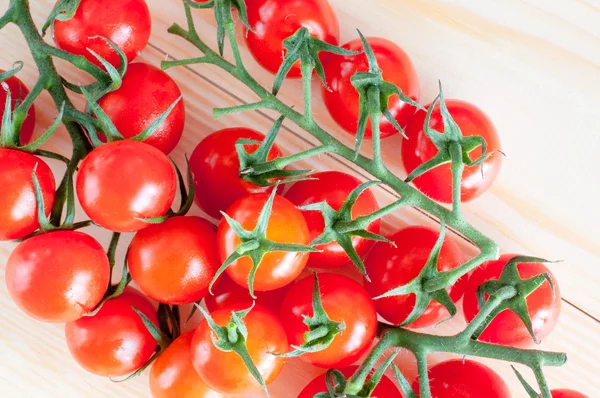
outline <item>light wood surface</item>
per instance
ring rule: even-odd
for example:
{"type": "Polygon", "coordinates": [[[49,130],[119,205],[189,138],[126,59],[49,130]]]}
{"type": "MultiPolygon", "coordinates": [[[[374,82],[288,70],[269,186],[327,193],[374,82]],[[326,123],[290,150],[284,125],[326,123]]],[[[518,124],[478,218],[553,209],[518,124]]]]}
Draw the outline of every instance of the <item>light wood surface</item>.
{"type": "MultiPolygon", "coordinates": [[[[489,114],[499,130],[507,157],[498,181],[486,195],[465,207],[469,220],[499,243],[503,251],[538,255],[564,261],[550,266],[560,282],[564,308],[557,329],[540,347],[544,349],[566,351],[570,360],[565,367],[546,371],[551,386],[576,388],[592,397],[600,396],[599,368],[600,266],[600,213],[597,206],[600,139],[600,2],[593,0],[370,0],[333,0],[339,18],[343,43],[355,37],[356,27],[371,36],[384,36],[396,42],[412,56],[421,79],[423,103],[434,98],[438,79],[443,81],[447,96],[474,102],[489,114]]],[[[5,289],[3,268],[14,244],[0,244],[0,398],[149,397],[146,374],[130,382],[117,384],[84,372],[69,358],[61,325],[40,324],[24,316],[12,303],[5,289]]],[[[190,153],[200,139],[216,129],[236,125],[249,126],[265,132],[270,126],[272,116],[255,112],[212,119],[211,108],[252,100],[250,93],[218,69],[206,66],[170,69],[169,74],[180,84],[186,104],[187,116],[185,134],[173,158],[182,165],[184,153],[190,153]]],[[[199,55],[186,42],[165,32],[172,22],[185,22],[180,0],[148,0],[154,21],[151,44],[138,59],[156,65],[167,56],[180,59],[199,55]]],[[[6,69],[16,60],[23,60],[26,66],[19,76],[30,87],[38,75],[17,28],[10,26],[0,32],[0,68],[6,69]]],[[[270,389],[273,398],[292,398],[320,371],[293,359],[270,389]]],[[[308,148],[314,140],[293,125],[286,125],[278,144],[288,153],[308,148]]],[[[404,210],[384,220],[388,232],[407,224],[432,223],[427,217],[413,210],[404,210]]],[[[315,118],[350,145],[353,139],[339,130],[324,111],[315,81],[315,118]]],[[[209,11],[196,11],[199,34],[210,43],[215,43],[214,21],[209,11]]],[[[38,100],[38,132],[49,125],[57,112],[47,95],[38,100]]],[[[384,141],[386,163],[403,175],[399,161],[400,136],[384,141]]],[[[356,172],[347,164],[325,155],[305,163],[308,167],[356,172]]],[[[517,398],[526,396],[506,363],[490,363],[505,378],[517,398]]],[[[279,95],[289,103],[301,107],[300,82],[290,80],[279,95]]],[[[32,0],[33,18],[40,27],[54,0],[32,0]]],[[[49,149],[68,154],[70,144],[63,131],[50,142],[49,149]]],[[[272,76],[263,72],[243,50],[249,68],[266,86],[271,84],[272,76]]],[[[64,64],[57,65],[72,82],[84,82],[86,77],[64,64]]],[[[459,316],[435,332],[450,333],[465,324],[459,316]]],[[[380,189],[376,192],[382,204],[392,200],[390,193],[380,189]]],[[[105,245],[109,234],[90,229],[105,245]]],[[[474,249],[455,235],[467,254],[474,249]]],[[[411,372],[409,358],[399,360],[411,372]]],[[[0,0],[0,11],[5,11],[8,0],[0,0]]],[[[124,244],[119,248],[119,257],[124,256],[124,244]]],[[[58,175],[60,166],[52,164],[58,175]]]]}

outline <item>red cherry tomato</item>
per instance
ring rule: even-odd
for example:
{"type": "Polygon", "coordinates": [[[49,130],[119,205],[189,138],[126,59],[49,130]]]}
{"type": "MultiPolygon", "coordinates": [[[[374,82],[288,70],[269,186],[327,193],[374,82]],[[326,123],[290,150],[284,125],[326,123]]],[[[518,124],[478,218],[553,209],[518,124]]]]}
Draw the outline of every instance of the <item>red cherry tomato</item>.
{"type": "MultiPolygon", "coordinates": [[[[199,325],[194,334],[191,345],[191,355],[194,368],[201,378],[210,388],[223,394],[240,395],[261,391],[261,387],[248,370],[241,358],[235,352],[224,352],[214,346],[213,339],[214,334],[204,319],[199,325]]],[[[281,323],[273,313],[257,304],[243,319],[248,333],[246,344],[250,357],[262,376],[267,385],[276,379],[280,373],[285,363],[285,359],[271,354],[285,352],[288,347],[285,332],[281,323]]],[[[212,317],[218,326],[225,326],[230,322],[232,311],[244,310],[244,306],[231,306],[213,312],[212,317]]]]}
{"type": "Polygon", "coordinates": [[[104,303],[99,312],[93,316],[81,318],[65,325],[65,334],[69,350],[76,361],[86,370],[97,375],[113,377],[125,376],[140,368],[152,355],[156,347],[156,342],[147,329],[139,315],[134,311],[132,307],[136,308],[152,321],[156,326],[158,323],[154,308],[148,299],[132,287],[127,287],[123,294],[104,303]]]}
{"type": "MultiPolygon", "coordinates": [[[[254,287],[255,291],[265,291],[278,289],[289,284],[300,275],[306,264],[308,257],[308,253],[291,252],[269,252],[263,258],[255,274],[254,287]]],[[[308,245],[309,241],[309,232],[303,215],[291,202],[276,194],[266,233],[267,239],[280,243],[308,245]]],[[[269,198],[269,194],[258,194],[242,198],[225,211],[231,217],[240,223],[244,229],[252,231],[255,227],[260,213],[269,198]]],[[[219,225],[217,235],[217,242],[220,258],[222,263],[234,252],[241,241],[235,232],[229,225],[226,220],[222,219],[219,225]]],[[[249,257],[243,257],[232,263],[226,270],[227,274],[233,281],[241,286],[248,287],[248,277],[253,264],[249,257]]]]}
{"type": "MultiPolygon", "coordinates": [[[[432,398],[511,398],[510,391],[501,377],[488,367],[480,363],[466,359],[454,359],[439,363],[429,369],[429,379],[432,398]]],[[[419,396],[419,382],[418,379],[413,382],[412,388],[419,396]]]]}
{"type": "MultiPolygon", "coordinates": [[[[336,171],[319,172],[312,175],[317,180],[306,180],[295,183],[284,196],[296,206],[301,206],[325,201],[335,210],[339,210],[348,196],[360,183],[358,179],[350,175],[336,171]]],[[[341,246],[335,241],[327,244],[316,246],[321,252],[311,253],[306,266],[320,268],[330,268],[339,267],[349,264],[351,260],[341,246]]],[[[370,189],[361,194],[351,210],[353,218],[368,215],[379,209],[378,202],[370,189]]],[[[322,214],[317,211],[302,211],[309,227],[311,241],[318,237],[323,231],[324,223],[322,214]]],[[[359,256],[364,257],[373,244],[373,241],[354,236],[352,240],[354,246],[359,256]]],[[[380,221],[378,220],[369,225],[367,230],[374,233],[379,233],[380,221]]]]}
{"type": "MultiPolygon", "coordinates": [[[[550,284],[546,281],[528,296],[526,300],[533,327],[534,332],[538,341],[542,341],[555,327],[559,317],[561,304],[561,298],[558,283],[546,266],[540,263],[518,263],[517,268],[521,278],[528,279],[543,273],[549,273],[553,281],[554,287],[554,298],[550,284]]],[[[511,346],[526,348],[532,346],[534,342],[520,318],[513,312],[507,309],[494,318],[479,338],[482,341],[511,346]]],[[[504,254],[497,260],[485,263],[471,274],[466,287],[463,307],[466,319],[469,323],[479,311],[479,307],[476,292],[478,287],[487,281],[498,279],[507,263],[516,254],[504,254]]]]}
{"type": "MultiPolygon", "coordinates": [[[[377,316],[373,302],[363,287],[358,283],[346,276],[328,273],[320,273],[318,277],[323,306],[331,321],[345,323],[345,329],[338,334],[327,348],[319,352],[303,354],[300,358],[313,365],[325,368],[336,368],[348,366],[360,358],[371,345],[375,337],[377,325],[377,316]]],[[[303,322],[305,316],[310,317],[314,316],[312,303],[314,280],[314,276],[308,276],[291,286],[281,306],[280,317],[286,331],[290,345],[300,345],[304,343],[304,335],[309,329],[303,322]]]]}
{"type": "Polygon", "coordinates": [[[133,232],[147,227],[149,224],[138,219],[160,217],[167,212],[174,200],[177,184],[174,168],[167,157],[157,149],[141,142],[123,140],[102,145],[91,152],[81,163],[76,182],[77,196],[84,211],[95,223],[107,229],[118,232],[133,232]]]}
{"type": "Polygon", "coordinates": [[[568,389],[555,389],[551,391],[552,397],[553,398],[589,398],[588,396],[581,393],[577,391],[568,389]]]}
{"type": "MultiPolygon", "coordinates": [[[[446,101],[447,108],[465,136],[481,136],[487,141],[487,151],[500,150],[501,144],[495,128],[488,116],[475,106],[463,101],[450,99],[446,101]]],[[[402,162],[407,173],[411,172],[416,168],[436,155],[438,150],[427,136],[423,129],[426,112],[418,111],[405,130],[408,139],[402,141],[402,162]]],[[[490,187],[500,171],[503,156],[499,153],[495,153],[483,163],[483,178],[481,171],[481,165],[465,167],[461,184],[461,201],[466,202],[478,197],[490,187]]],[[[431,198],[444,203],[452,203],[452,176],[450,164],[446,164],[431,170],[413,180],[416,187],[422,192],[431,198]]],[[[432,113],[430,121],[430,127],[440,132],[444,131],[443,123],[440,113],[438,104],[432,113]]],[[[470,158],[476,160],[481,154],[480,147],[470,152],[470,158]]]]}
{"type": "MultiPolygon", "coordinates": [[[[371,398],[403,398],[403,396],[396,386],[388,377],[384,375],[370,397],[371,398]]],[[[326,375],[324,374],[319,376],[314,379],[302,390],[297,398],[311,398],[315,395],[321,392],[328,393],[326,375]]],[[[346,378],[350,378],[355,373],[359,366],[350,366],[339,370],[346,378]]]]}
{"type": "MultiPolygon", "coordinates": [[[[247,4],[248,12],[248,22],[255,32],[248,32],[245,37],[248,48],[253,57],[260,65],[271,73],[276,74],[283,60],[284,52],[283,41],[302,27],[307,28],[310,35],[328,43],[337,45],[339,40],[339,24],[335,13],[327,0],[248,0],[247,4]]],[[[301,77],[299,62],[289,72],[288,77],[301,77]]]]}
{"type": "MultiPolygon", "coordinates": [[[[358,122],[359,108],[359,94],[351,83],[351,77],[357,72],[367,72],[369,68],[366,56],[362,53],[354,56],[342,56],[328,53],[324,60],[325,75],[331,91],[323,87],[322,94],[327,110],[340,127],[352,134],[356,134],[358,122]]],[[[420,96],[420,87],[417,73],[408,55],[394,43],[383,38],[371,37],[367,39],[373,50],[379,66],[383,73],[383,79],[392,83],[399,87],[403,93],[417,102],[420,96]]],[[[397,122],[404,128],[408,123],[415,112],[416,108],[401,101],[397,96],[392,96],[389,102],[388,108],[397,122]]],[[[397,133],[396,129],[386,118],[382,118],[380,123],[381,137],[386,137],[397,133]]],[[[345,44],[343,48],[355,51],[364,51],[361,39],[356,39],[345,44]]],[[[365,137],[372,137],[371,125],[369,120],[366,128],[365,137]]]]}
{"type": "MultiPolygon", "coordinates": [[[[408,283],[420,274],[439,236],[439,232],[429,228],[418,226],[412,226],[400,230],[388,238],[396,244],[396,248],[388,243],[380,242],[376,243],[366,260],[365,267],[372,282],[365,281],[365,287],[372,297],[376,297],[394,288],[408,283]]],[[[415,304],[415,294],[409,294],[375,300],[375,305],[379,314],[390,323],[400,324],[406,319],[413,309],[415,304]]],[[[447,271],[463,263],[463,257],[459,248],[452,240],[446,237],[443,243],[438,263],[438,271],[447,271]]],[[[446,309],[439,303],[432,301],[424,312],[417,320],[409,325],[414,328],[421,328],[430,326],[439,322],[449,315],[446,309]]],[[[454,303],[460,299],[464,291],[464,283],[462,279],[448,290],[454,303]]]]}
{"type": "MultiPolygon", "coordinates": [[[[204,138],[196,147],[190,159],[190,167],[194,175],[195,197],[195,202],[205,213],[214,218],[221,219],[221,212],[229,207],[236,201],[250,194],[265,193],[271,192],[273,188],[257,186],[249,182],[242,180],[239,174],[240,165],[235,145],[239,139],[249,139],[259,141],[264,141],[264,135],[252,129],[237,127],[220,130],[204,138]]],[[[268,160],[280,157],[282,153],[275,144],[269,153],[268,160]]],[[[247,145],[245,150],[252,152],[258,149],[258,145],[247,145]]]]}
{"type": "Polygon", "coordinates": [[[47,322],[67,322],[75,320],[94,309],[103,297],[110,281],[110,271],[108,259],[102,247],[94,238],[81,232],[64,230],[52,232],[32,237],[19,244],[11,254],[6,265],[5,275],[8,292],[15,303],[32,318],[47,322]]]}
{"type": "Polygon", "coordinates": [[[152,365],[149,378],[150,389],[153,398],[223,398],[222,395],[210,389],[202,380],[193,368],[190,351],[193,332],[189,332],[182,335],[175,340],[170,345],[156,360],[152,365]]]}
{"type": "MultiPolygon", "coordinates": [[[[121,134],[127,139],[141,133],[163,114],[181,95],[181,91],[174,80],[166,73],[155,66],[144,63],[131,63],[124,77],[120,88],[103,96],[98,102],[99,106],[103,109],[121,134]]],[[[185,118],[185,106],[183,100],[180,100],[167,117],[145,142],[168,154],[175,148],[183,133],[185,118]]]]}
{"type": "MultiPolygon", "coordinates": [[[[2,87],[0,87],[0,121],[3,116],[6,104],[7,95],[6,90],[10,91],[11,97],[11,110],[14,111],[16,102],[22,103],[29,93],[28,89],[22,81],[15,76],[12,76],[1,83],[0,83],[2,87]]],[[[26,144],[30,142],[33,135],[36,120],[35,111],[35,107],[33,104],[29,109],[26,117],[21,127],[20,136],[20,140],[21,144],[26,144]]],[[[0,69],[0,73],[4,73],[4,69],[0,69]]]]}
{"type": "Polygon", "coordinates": [[[201,300],[208,292],[209,285],[220,265],[216,245],[216,231],[212,224],[201,217],[172,217],[160,224],[151,225],[137,233],[133,239],[129,248],[127,262],[132,279],[144,294],[157,301],[170,304],[182,304],[195,302],[201,300]]]}
{"type": "Polygon", "coordinates": [[[19,239],[35,231],[39,226],[37,214],[37,203],[35,197],[32,175],[35,167],[37,177],[44,201],[44,213],[49,214],[54,203],[55,183],[52,171],[44,161],[33,155],[17,150],[0,148],[0,185],[3,191],[0,199],[0,241],[19,239]]]}
{"type": "Polygon", "coordinates": [[[151,19],[148,7],[144,0],[122,0],[114,2],[108,2],[101,0],[82,0],[74,16],[66,21],[55,20],[53,30],[53,37],[57,47],[74,54],[84,56],[91,62],[99,66],[100,62],[87,50],[89,48],[105,59],[114,66],[118,68],[120,61],[118,55],[100,36],[107,38],[117,45],[125,54],[130,63],[146,46],[149,40],[151,28],[151,19]]]}
{"type": "Polygon", "coordinates": [[[252,299],[247,288],[241,286],[231,280],[227,273],[223,273],[217,283],[212,290],[212,295],[210,294],[205,297],[205,304],[209,312],[213,312],[220,309],[234,305],[238,305],[247,308],[251,306],[254,301],[258,304],[278,314],[279,309],[287,291],[287,286],[276,290],[261,292],[256,292],[256,300],[252,299]]]}

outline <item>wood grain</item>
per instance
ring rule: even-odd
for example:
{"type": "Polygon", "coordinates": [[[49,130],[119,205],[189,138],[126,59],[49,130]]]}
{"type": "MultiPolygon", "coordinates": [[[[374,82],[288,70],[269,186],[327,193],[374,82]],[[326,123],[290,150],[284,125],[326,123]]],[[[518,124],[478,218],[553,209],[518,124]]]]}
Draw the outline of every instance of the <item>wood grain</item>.
{"type": "MultiPolygon", "coordinates": [[[[600,148],[598,110],[600,106],[600,5],[593,1],[502,1],[436,0],[414,1],[372,0],[367,11],[362,0],[332,1],[341,21],[342,42],[355,37],[355,27],[368,35],[383,35],[399,43],[412,57],[421,77],[424,102],[435,97],[437,78],[443,79],[447,95],[476,103],[492,117],[498,127],[508,156],[499,180],[488,194],[465,207],[470,221],[499,242],[504,251],[519,252],[566,260],[551,267],[559,281],[565,302],[557,330],[542,344],[542,348],[569,352],[568,366],[547,371],[552,387],[575,387],[591,397],[600,396],[600,386],[596,379],[600,308],[599,282],[600,230],[596,223],[600,218],[595,199],[599,184],[591,178],[600,170],[600,158],[595,155],[600,148]]],[[[146,375],[127,383],[115,384],[85,373],[68,356],[61,326],[41,324],[26,318],[11,302],[2,281],[1,286],[0,396],[9,398],[98,397],[149,397],[146,375]]],[[[212,119],[211,109],[253,99],[246,89],[219,70],[205,65],[168,71],[182,88],[188,113],[185,134],[173,158],[182,165],[184,153],[190,153],[200,139],[218,128],[235,125],[249,126],[266,132],[274,116],[255,112],[212,119]]],[[[186,43],[165,33],[172,21],[184,22],[179,0],[149,0],[154,24],[151,45],[139,59],[156,65],[168,55],[178,59],[199,55],[186,43]]],[[[27,64],[19,76],[31,87],[37,74],[17,29],[8,26],[0,35],[0,67],[6,69],[18,58],[27,64]]],[[[305,383],[320,372],[293,359],[271,389],[273,397],[294,397],[305,383]]],[[[288,153],[308,148],[315,140],[294,126],[286,124],[279,144],[288,153]]],[[[429,218],[413,210],[404,210],[384,221],[388,231],[407,224],[433,223],[429,218]]],[[[39,131],[50,124],[57,111],[46,95],[37,103],[39,131]]],[[[334,168],[357,174],[350,165],[323,155],[304,164],[315,169],[334,168]]],[[[398,157],[401,140],[396,136],[384,142],[386,162],[402,175],[398,157]]],[[[196,12],[200,36],[214,41],[214,21],[209,12],[196,12]]],[[[526,397],[507,364],[491,363],[510,385],[515,397],[526,397]]],[[[287,102],[301,108],[300,83],[287,81],[280,95],[287,102]]],[[[332,132],[339,131],[323,108],[315,82],[315,118],[332,132]]],[[[33,16],[39,27],[51,8],[53,0],[32,1],[33,16]]],[[[68,154],[69,142],[63,131],[50,142],[50,149],[68,154]]],[[[273,76],[259,69],[244,50],[245,59],[263,84],[270,85],[273,76]]],[[[66,65],[58,64],[72,82],[82,82],[87,78],[66,65]]],[[[450,333],[465,324],[459,316],[435,332],[450,333]]],[[[4,266],[13,244],[0,244],[0,265],[4,266]]],[[[378,198],[382,204],[393,200],[391,193],[378,189],[378,198]]],[[[95,228],[90,231],[106,245],[109,236],[95,228]]],[[[455,236],[466,252],[473,255],[473,247],[455,236]]],[[[338,136],[351,145],[352,138],[340,132],[338,136]]],[[[0,0],[0,11],[6,8],[7,0],[0,0]]]]}

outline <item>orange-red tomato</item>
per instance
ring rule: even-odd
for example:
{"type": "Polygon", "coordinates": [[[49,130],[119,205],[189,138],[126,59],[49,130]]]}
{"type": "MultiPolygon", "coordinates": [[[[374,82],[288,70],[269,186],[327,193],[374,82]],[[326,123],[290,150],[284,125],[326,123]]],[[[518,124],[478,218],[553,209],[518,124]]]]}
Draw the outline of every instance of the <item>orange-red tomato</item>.
{"type": "MultiPolygon", "coordinates": [[[[273,74],[277,73],[283,60],[284,52],[283,41],[295,33],[300,27],[305,27],[312,36],[331,44],[337,45],[339,40],[339,26],[337,16],[327,0],[246,0],[248,12],[248,22],[255,32],[247,32],[245,37],[248,48],[255,60],[264,68],[273,74]]],[[[301,75],[299,63],[294,65],[287,76],[292,77],[297,77],[301,75]]]]}
{"type": "Polygon", "coordinates": [[[84,159],[79,168],[76,183],[77,196],[83,209],[90,219],[103,228],[118,232],[135,232],[150,225],[139,218],[150,218],[163,216],[169,209],[174,200],[177,187],[177,181],[174,169],[166,155],[148,144],[127,140],[123,140],[101,145],[95,149],[84,159]]]}
{"type": "Polygon", "coordinates": [[[149,40],[151,28],[151,19],[148,7],[144,0],[121,0],[117,1],[91,0],[82,0],[74,16],[66,21],[55,20],[53,28],[53,37],[57,47],[74,54],[84,56],[91,62],[99,66],[99,62],[87,49],[92,50],[116,67],[120,61],[117,53],[99,36],[107,38],[117,45],[127,56],[128,61],[132,61],[146,46],[149,40]]]}
{"type": "MultiPolygon", "coordinates": [[[[369,68],[366,56],[362,53],[357,55],[347,56],[328,54],[324,58],[324,69],[330,91],[323,87],[322,94],[327,110],[340,127],[352,134],[356,134],[357,130],[359,110],[359,94],[351,83],[351,77],[357,72],[367,72],[369,68]]],[[[417,73],[409,56],[396,44],[386,39],[375,37],[369,37],[366,41],[371,45],[379,66],[383,73],[383,79],[392,83],[399,87],[406,96],[418,102],[420,95],[420,86],[417,73]]],[[[404,128],[408,123],[415,112],[416,108],[401,101],[395,95],[390,98],[388,109],[398,123],[404,128]]],[[[381,137],[386,137],[397,133],[396,129],[386,118],[382,118],[380,123],[381,137]]],[[[343,48],[354,51],[363,51],[363,45],[361,39],[356,39],[344,44],[343,48]]],[[[370,120],[366,125],[365,137],[372,137],[372,132],[370,120]]]]}
{"type": "MultiPolygon", "coordinates": [[[[265,137],[260,133],[251,129],[236,127],[219,130],[204,138],[196,147],[190,159],[190,167],[194,175],[195,197],[195,202],[205,213],[214,218],[221,219],[221,211],[226,210],[236,201],[250,194],[265,193],[271,192],[274,187],[267,187],[257,186],[248,181],[242,180],[239,174],[240,165],[235,145],[239,139],[248,139],[262,142],[265,137]]],[[[281,152],[275,144],[268,155],[268,161],[281,156],[281,152]]],[[[259,145],[246,145],[245,149],[250,152],[257,150],[259,145]]]]}
{"type": "MultiPolygon", "coordinates": [[[[149,64],[136,62],[129,65],[120,88],[105,95],[97,102],[112,121],[119,132],[126,138],[130,138],[142,132],[154,122],[181,96],[181,92],[175,81],[166,73],[159,68],[149,64]]],[[[142,141],[168,154],[175,148],[183,133],[185,118],[185,105],[181,99],[150,137],[142,141]]]]}
{"type": "Polygon", "coordinates": [[[75,320],[94,309],[103,297],[110,281],[110,268],[107,256],[102,247],[94,238],[81,232],[64,230],[52,232],[32,237],[19,244],[11,254],[6,265],[5,275],[8,292],[15,303],[29,315],[38,320],[49,322],[67,322],[75,320]]]}
{"type": "MultiPolygon", "coordinates": [[[[408,283],[420,274],[439,236],[439,232],[426,227],[416,226],[411,226],[398,231],[388,238],[395,243],[396,247],[384,242],[376,243],[365,262],[366,270],[372,282],[365,281],[365,287],[372,298],[385,293],[390,290],[408,283]]],[[[413,309],[415,304],[415,294],[409,294],[375,300],[375,305],[379,314],[390,323],[400,324],[406,319],[413,309]]],[[[463,263],[463,256],[457,245],[450,239],[446,237],[442,246],[438,263],[438,271],[447,271],[463,263]]],[[[432,301],[424,312],[417,320],[410,324],[410,327],[417,328],[427,327],[437,323],[450,316],[447,310],[439,303],[432,301]]],[[[452,299],[456,303],[462,296],[466,280],[462,278],[448,290],[452,299]]]]}
{"type": "MultiPolygon", "coordinates": [[[[14,111],[16,102],[22,103],[23,101],[29,93],[28,89],[22,81],[15,76],[11,76],[11,77],[2,82],[2,86],[0,88],[0,120],[2,120],[6,104],[7,94],[6,89],[11,93],[11,110],[14,111]]],[[[20,140],[21,144],[26,144],[30,142],[33,135],[36,120],[35,111],[35,107],[33,104],[28,110],[27,115],[21,127],[20,134],[20,140]]],[[[4,73],[4,69],[0,69],[0,73],[4,73]]]]}
{"type": "Polygon", "coordinates": [[[98,313],[93,316],[81,318],[65,325],[65,335],[69,350],[78,364],[91,373],[102,376],[116,377],[128,375],[143,366],[152,355],[156,347],[156,342],[143,323],[142,319],[131,307],[135,307],[154,323],[158,325],[156,314],[151,302],[139,292],[128,286],[121,295],[104,303],[98,313]]]}
{"type": "Polygon", "coordinates": [[[0,241],[20,239],[35,231],[39,226],[37,214],[37,203],[35,197],[32,175],[35,168],[44,202],[44,213],[49,214],[54,203],[55,185],[54,176],[51,170],[45,162],[36,156],[17,150],[0,148],[0,185],[3,191],[0,199],[0,241]]]}
{"type": "MultiPolygon", "coordinates": [[[[360,185],[360,180],[343,172],[334,171],[318,172],[311,175],[316,180],[307,180],[294,183],[284,196],[296,206],[300,206],[322,202],[326,202],[335,210],[339,210],[352,190],[360,185]]],[[[330,268],[339,267],[349,264],[351,261],[343,248],[336,241],[315,247],[323,252],[310,253],[307,266],[317,268],[330,268]]],[[[379,209],[377,201],[371,190],[366,190],[360,196],[352,208],[352,218],[368,215],[379,209]]],[[[318,237],[324,230],[324,220],[320,211],[302,211],[309,227],[311,241],[318,237]]],[[[359,256],[364,257],[368,251],[373,245],[374,241],[355,236],[352,240],[353,245],[359,256]]],[[[376,220],[368,226],[367,230],[374,233],[379,233],[380,221],[376,220]]]]}
{"type": "Polygon", "coordinates": [[[151,225],[137,233],[131,242],[128,253],[128,266],[133,280],[143,293],[157,301],[170,304],[182,304],[195,302],[201,300],[208,292],[208,287],[220,265],[216,245],[216,231],[212,224],[199,217],[181,216],[169,218],[161,224],[151,225]]]}
{"type": "MultiPolygon", "coordinates": [[[[464,136],[482,136],[486,141],[488,151],[501,150],[501,144],[496,130],[492,122],[484,112],[472,104],[458,100],[449,99],[445,101],[449,111],[464,136]]],[[[426,115],[426,111],[418,111],[407,127],[405,132],[408,138],[402,141],[402,162],[407,173],[411,172],[416,168],[436,155],[438,150],[424,132],[423,128],[426,115]]],[[[493,153],[483,164],[483,178],[481,171],[481,165],[465,167],[461,184],[461,202],[469,201],[481,195],[491,186],[499,173],[503,157],[501,153],[493,153]]],[[[445,164],[431,170],[413,180],[416,187],[422,192],[433,199],[445,203],[452,203],[452,176],[450,164],[445,164]]],[[[438,104],[430,119],[430,127],[440,132],[444,131],[443,123],[438,104]]],[[[473,161],[482,155],[480,147],[471,152],[469,156],[473,161]]]]}
{"type": "MultiPolygon", "coordinates": [[[[223,394],[240,395],[261,391],[261,387],[248,370],[240,356],[233,352],[224,352],[214,346],[213,339],[214,334],[204,319],[194,333],[191,345],[191,355],[194,368],[201,378],[210,388],[223,394]]],[[[284,329],[276,315],[263,307],[257,305],[243,318],[248,334],[246,344],[251,360],[258,369],[267,385],[274,381],[280,373],[285,363],[285,358],[274,356],[273,353],[282,353],[286,351],[288,346],[284,329]]],[[[216,311],[211,314],[218,326],[226,326],[230,322],[232,311],[238,311],[245,308],[239,305],[224,308],[216,311]]]]}
{"type": "Polygon", "coordinates": [[[589,398],[588,396],[581,393],[580,392],[568,389],[555,389],[551,391],[552,397],[553,398],[589,398]]]}
{"type": "MultiPolygon", "coordinates": [[[[518,263],[517,268],[522,279],[528,279],[543,273],[549,273],[553,281],[554,287],[554,297],[550,285],[546,280],[526,298],[527,305],[536,339],[540,341],[547,337],[557,324],[560,313],[561,299],[558,283],[546,266],[540,263],[518,263]]],[[[508,309],[497,315],[480,336],[478,340],[505,345],[526,348],[532,346],[534,342],[520,318],[513,312],[508,309]]],[[[504,254],[497,260],[485,263],[474,271],[469,278],[466,288],[463,306],[466,319],[469,323],[479,311],[479,307],[476,292],[478,287],[487,281],[498,279],[507,263],[516,254],[504,254]]]]}
{"type": "Polygon", "coordinates": [[[202,380],[193,367],[191,359],[191,344],[193,333],[192,331],[182,335],[175,340],[170,345],[156,360],[152,365],[149,377],[149,383],[151,392],[153,398],[224,398],[224,396],[210,389],[202,380]]]}
{"type": "MultiPolygon", "coordinates": [[[[290,283],[300,275],[306,264],[309,253],[272,251],[266,254],[261,261],[255,274],[254,287],[255,291],[265,291],[278,289],[290,283]]],[[[309,245],[309,231],[303,215],[290,201],[276,194],[266,232],[267,239],[279,243],[309,245]]],[[[258,194],[245,197],[234,203],[226,212],[231,217],[240,223],[244,229],[252,231],[257,223],[259,215],[269,198],[269,194],[258,194]]],[[[220,258],[222,263],[234,252],[241,241],[235,232],[223,217],[220,223],[217,234],[217,242],[220,258]]],[[[227,273],[232,280],[241,286],[248,287],[248,277],[253,264],[249,257],[243,257],[233,262],[226,270],[227,273]]]]}
{"type": "MultiPolygon", "coordinates": [[[[316,366],[327,368],[336,368],[348,366],[361,357],[371,345],[375,337],[377,326],[377,314],[372,300],[365,289],[357,282],[345,276],[328,273],[319,273],[318,277],[322,303],[329,318],[335,322],[345,322],[345,329],[339,333],[328,347],[321,351],[303,354],[300,358],[304,361],[316,366]]],[[[309,330],[303,321],[305,316],[310,318],[314,315],[312,302],[314,283],[314,276],[308,276],[291,286],[281,306],[280,317],[286,331],[290,345],[303,345],[305,338],[304,334],[309,330]]]]}

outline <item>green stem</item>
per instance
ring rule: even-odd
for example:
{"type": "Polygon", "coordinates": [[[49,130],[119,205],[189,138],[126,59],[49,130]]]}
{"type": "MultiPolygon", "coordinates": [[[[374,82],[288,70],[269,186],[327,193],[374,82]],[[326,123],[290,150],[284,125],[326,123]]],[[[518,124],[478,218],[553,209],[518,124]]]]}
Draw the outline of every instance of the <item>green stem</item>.
{"type": "Polygon", "coordinates": [[[293,163],[321,154],[330,152],[332,148],[325,146],[319,146],[300,152],[284,157],[274,159],[268,162],[257,164],[252,166],[252,172],[256,174],[261,174],[272,171],[276,170],[280,170],[293,163]]]}
{"type": "Polygon", "coordinates": [[[381,119],[380,104],[380,90],[376,87],[369,88],[367,93],[368,97],[368,101],[371,107],[377,110],[369,115],[371,122],[372,129],[373,155],[373,162],[374,168],[380,172],[386,170],[386,168],[382,160],[381,151],[381,140],[380,123],[381,119]]]}
{"type": "Polygon", "coordinates": [[[418,375],[420,392],[419,393],[420,397],[427,398],[431,397],[430,385],[429,380],[427,362],[427,352],[423,350],[419,350],[414,352],[417,362],[418,375]]]}
{"type": "Polygon", "coordinates": [[[354,231],[362,229],[366,229],[371,223],[400,208],[410,205],[410,202],[403,197],[396,201],[368,215],[358,217],[351,221],[338,222],[338,226],[337,231],[343,233],[354,231]]]}
{"type": "Polygon", "coordinates": [[[304,60],[301,64],[301,71],[303,84],[304,96],[304,116],[308,123],[313,124],[314,122],[312,111],[312,88],[311,84],[312,80],[312,75],[313,67],[310,61],[305,63],[304,60]]]}
{"type": "Polygon", "coordinates": [[[459,217],[461,213],[461,187],[462,179],[464,168],[464,162],[460,161],[456,161],[454,160],[462,158],[462,150],[461,145],[457,142],[453,142],[450,146],[450,150],[452,162],[451,165],[453,183],[452,186],[452,194],[453,212],[455,215],[455,217],[459,217]]]}
{"type": "Polygon", "coordinates": [[[349,379],[344,392],[347,394],[354,395],[361,391],[370,373],[387,349],[393,347],[393,342],[392,337],[389,333],[385,333],[377,344],[370,352],[368,356],[364,359],[359,367],[352,377],[349,379]]]}

